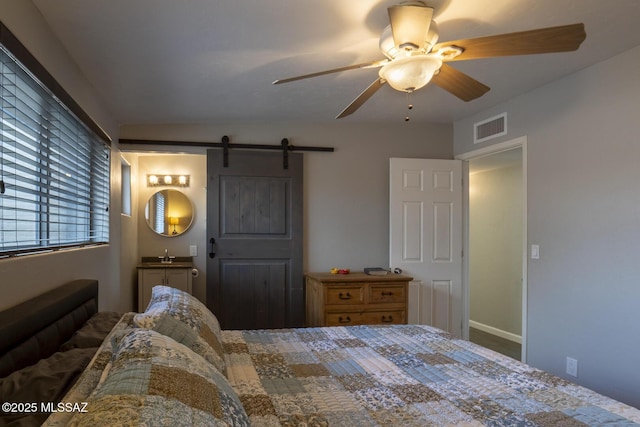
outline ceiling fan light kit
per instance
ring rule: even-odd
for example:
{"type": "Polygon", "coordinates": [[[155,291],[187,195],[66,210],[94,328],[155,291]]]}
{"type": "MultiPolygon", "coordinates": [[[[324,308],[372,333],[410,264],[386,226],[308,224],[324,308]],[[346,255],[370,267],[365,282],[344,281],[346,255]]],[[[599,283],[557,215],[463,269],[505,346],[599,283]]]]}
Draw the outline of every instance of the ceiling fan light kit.
{"type": "Polygon", "coordinates": [[[419,55],[417,56],[409,56],[392,61],[383,66],[379,71],[379,76],[385,80],[395,90],[407,92],[412,92],[425,86],[431,80],[433,76],[442,66],[442,60],[438,57],[434,55],[419,55]]]}
{"type": "Polygon", "coordinates": [[[435,10],[421,1],[409,1],[387,8],[390,25],[383,30],[379,42],[379,47],[386,59],[348,66],[274,81],[275,85],[328,74],[357,69],[380,67],[378,78],[347,106],[336,118],[341,118],[353,113],[387,83],[394,89],[411,94],[431,82],[462,100],[468,102],[485,94],[490,88],[453,67],[449,66],[447,62],[504,56],[565,52],[577,50],[586,37],[583,23],[511,33],[438,43],[438,26],[432,19],[435,10]]]}

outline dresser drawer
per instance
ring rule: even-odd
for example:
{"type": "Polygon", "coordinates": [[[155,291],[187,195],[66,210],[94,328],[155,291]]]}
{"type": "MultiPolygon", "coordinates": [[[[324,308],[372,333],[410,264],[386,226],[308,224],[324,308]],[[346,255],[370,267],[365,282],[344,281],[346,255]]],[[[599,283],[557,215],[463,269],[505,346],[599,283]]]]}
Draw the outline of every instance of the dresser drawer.
{"type": "Polygon", "coordinates": [[[348,312],[344,313],[326,313],[326,326],[341,326],[358,325],[363,324],[363,319],[361,313],[355,312],[348,312]]]}
{"type": "Polygon", "coordinates": [[[388,311],[370,311],[363,313],[361,317],[361,321],[365,324],[406,324],[406,310],[390,310],[388,311]]]}
{"type": "Polygon", "coordinates": [[[326,287],[326,305],[337,305],[341,304],[345,305],[364,304],[365,289],[365,285],[352,285],[348,286],[330,286],[326,287]]]}
{"type": "Polygon", "coordinates": [[[406,300],[406,286],[402,285],[380,284],[371,284],[369,287],[369,303],[373,304],[388,303],[404,303],[406,300]]]}

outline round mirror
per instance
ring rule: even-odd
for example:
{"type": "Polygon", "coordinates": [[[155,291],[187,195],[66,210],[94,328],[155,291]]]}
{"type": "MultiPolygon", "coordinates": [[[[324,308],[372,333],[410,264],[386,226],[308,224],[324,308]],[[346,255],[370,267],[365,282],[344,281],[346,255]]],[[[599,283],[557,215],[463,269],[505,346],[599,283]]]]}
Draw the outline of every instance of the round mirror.
{"type": "Polygon", "coordinates": [[[150,197],[145,208],[145,219],[150,228],[159,235],[170,237],[178,236],[188,230],[192,223],[193,219],[193,210],[192,205],[188,197],[178,190],[169,189],[165,189],[157,192],[150,197]]]}

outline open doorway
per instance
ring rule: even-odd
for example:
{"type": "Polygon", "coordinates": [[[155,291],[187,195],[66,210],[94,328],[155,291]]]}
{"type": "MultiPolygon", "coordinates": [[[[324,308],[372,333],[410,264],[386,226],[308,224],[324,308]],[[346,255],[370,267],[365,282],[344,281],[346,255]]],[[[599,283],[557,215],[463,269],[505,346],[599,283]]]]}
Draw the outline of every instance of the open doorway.
{"type": "Polygon", "coordinates": [[[469,340],[519,360],[525,360],[526,356],[526,164],[526,145],[516,141],[480,151],[468,157],[468,190],[466,248],[467,257],[466,262],[465,287],[468,304],[468,334],[469,340]]]}

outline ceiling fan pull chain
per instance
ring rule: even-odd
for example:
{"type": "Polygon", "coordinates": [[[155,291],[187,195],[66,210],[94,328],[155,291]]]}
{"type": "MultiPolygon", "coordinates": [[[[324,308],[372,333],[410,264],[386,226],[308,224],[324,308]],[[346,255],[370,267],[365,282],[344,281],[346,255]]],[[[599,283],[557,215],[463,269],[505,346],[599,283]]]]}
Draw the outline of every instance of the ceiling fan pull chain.
{"type": "MultiPolygon", "coordinates": [[[[412,110],[413,109],[413,105],[411,102],[411,97],[412,91],[407,91],[407,108],[408,110],[412,110]]],[[[410,120],[410,118],[408,114],[405,117],[405,122],[411,121],[410,120]]]]}

